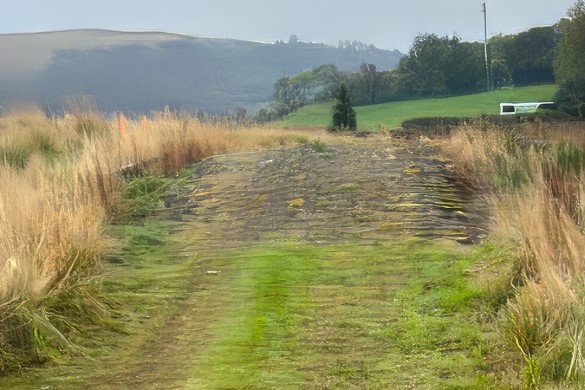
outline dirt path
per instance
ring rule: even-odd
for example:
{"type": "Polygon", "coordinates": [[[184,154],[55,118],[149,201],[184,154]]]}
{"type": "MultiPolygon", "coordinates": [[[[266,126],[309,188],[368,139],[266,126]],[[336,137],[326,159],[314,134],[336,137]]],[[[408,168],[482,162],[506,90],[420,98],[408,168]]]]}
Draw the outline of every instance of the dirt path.
{"type": "Polygon", "coordinates": [[[31,371],[30,388],[76,388],[81,385],[96,388],[202,389],[206,388],[428,388],[439,381],[475,376],[477,367],[462,340],[449,341],[424,333],[435,328],[410,324],[411,319],[423,315],[411,307],[409,292],[432,279],[426,272],[449,272],[452,262],[466,250],[454,241],[470,242],[482,233],[480,205],[430,152],[425,142],[398,146],[389,139],[361,139],[352,138],[286,149],[224,155],[201,162],[175,192],[166,198],[166,207],[130,234],[133,240],[155,236],[157,230],[170,233],[144,251],[132,250],[129,245],[118,263],[111,266],[111,289],[119,282],[119,294],[128,294],[129,279],[138,281],[132,289],[134,315],[125,319],[133,335],[90,364],[63,366],[49,374],[44,371],[31,371]],[[439,370],[436,360],[451,359],[467,356],[468,361],[439,370]],[[415,338],[440,339],[430,346],[419,345],[415,338]]]}
{"type": "Polygon", "coordinates": [[[310,145],[289,149],[218,156],[198,165],[191,183],[196,220],[203,218],[220,229],[221,238],[213,237],[204,241],[207,246],[213,246],[215,241],[224,245],[245,246],[272,232],[283,237],[296,236],[315,243],[334,242],[353,236],[371,242],[380,239],[387,239],[389,231],[393,236],[450,237],[461,239],[482,234],[479,226],[482,219],[478,204],[465,186],[446,170],[443,163],[432,156],[426,144],[411,144],[407,147],[394,146],[389,139],[349,139],[327,146],[323,152],[316,152],[310,145]]]}

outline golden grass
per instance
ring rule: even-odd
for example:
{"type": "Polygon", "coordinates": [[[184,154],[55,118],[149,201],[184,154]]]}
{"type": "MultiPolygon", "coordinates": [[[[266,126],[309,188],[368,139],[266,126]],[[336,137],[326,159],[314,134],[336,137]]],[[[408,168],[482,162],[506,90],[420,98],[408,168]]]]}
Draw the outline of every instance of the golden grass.
{"type": "MultiPolygon", "coordinates": [[[[37,301],[43,298],[49,291],[65,281],[72,271],[96,265],[105,247],[102,233],[105,214],[96,199],[86,193],[89,173],[72,164],[56,165],[52,166],[47,164],[40,153],[33,150],[24,167],[15,167],[5,163],[0,168],[0,237],[0,281],[0,305],[6,302],[23,299],[37,301]]],[[[24,130],[15,141],[25,143],[29,134],[24,130]]],[[[48,121],[48,133],[55,130],[48,121]]],[[[31,130],[39,133],[43,129],[37,127],[31,130]]]]}
{"type": "MultiPolygon", "coordinates": [[[[310,141],[308,135],[279,130],[241,127],[229,122],[204,123],[187,115],[168,111],[156,114],[150,119],[129,120],[121,117],[104,118],[90,110],[78,110],[61,118],[47,118],[40,110],[31,109],[0,117],[0,249],[0,350],[11,338],[2,333],[14,331],[19,326],[5,327],[7,315],[14,317],[15,307],[40,305],[45,297],[74,287],[99,273],[101,264],[109,249],[109,239],[103,231],[119,210],[122,190],[125,184],[124,173],[137,174],[147,170],[151,174],[173,174],[194,162],[216,154],[232,151],[274,147],[310,141]]],[[[0,372],[5,365],[0,351],[0,372]]],[[[19,335],[35,333],[18,331],[19,335]]]]}
{"type": "Polygon", "coordinates": [[[204,123],[188,115],[168,111],[155,114],[151,119],[143,118],[133,121],[122,118],[105,119],[90,110],[67,115],[61,119],[50,119],[37,109],[0,118],[0,150],[17,146],[27,154],[15,163],[7,158],[0,162],[0,234],[3,238],[0,247],[0,304],[22,297],[29,299],[39,299],[69,276],[72,270],[80,265],[79,252],[93,261],[102,256],[108,244],[103,238],[104,224],[115,212],[123,182],[122,171],[147,169],[155,174],[172,174],[204,158],[224,152],[275,147],[309,141],[308,135],[264,128],[243,128],[231,122],[204,123]]]}
{"type": "Polygon", "coordinates": [[[461,172],[484,191],[488,191],[493,210],[492,236],[504,244],[511,244],[517,249],[521,275],[509,275],[509,283],[514,283],[515,294],[507,303],[503,311],[502,330],[512,345],[518,345],[527,363],[526,384],[539,382],[541,378],[533,378],[537,373],[547,380],[558,382],[581,383],[585,375],[585,353],[583,349],[583,333],[585,329],[585,238],[583,234],[583,218],[585,207],[585,164],[584,153],[585,139],[583,123],[569,124],[537,124],[512,132],[494,128],[483,131],[473,127],[464,127],[453,133],[450,139],[443,142],[443,148],[461,172]]]}

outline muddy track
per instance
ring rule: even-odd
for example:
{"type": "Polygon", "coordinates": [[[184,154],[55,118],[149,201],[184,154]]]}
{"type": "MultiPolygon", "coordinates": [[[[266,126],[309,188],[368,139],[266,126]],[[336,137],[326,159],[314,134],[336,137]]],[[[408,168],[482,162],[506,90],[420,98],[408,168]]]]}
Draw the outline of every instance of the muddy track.
{"type": "Polygon", "coordinates": [[[192,177],[188,181],[189,192],[176,194],[167,199],[167,206],[189,203],[188,209],[175,208],[175,213],[182,213],[184,221],[204,220],[218,230],[204,242],[208,248],[217,245],[245,246],[271,233],[301,237],[313,243],[338,241],[354,235],[368,243],[393,236],[446,237],[464,241],[481,237],[485,230],[485,212],[483,204],[454,174],[445,168],[445,163],[433,156],[431,148],[424,142],[417,144],[409,143],[407,147],[393,145],[388,139],[350,139],[325,147],[323,152],[317,152],[309,145],[288,149],[224,155],[209,159],[197,165],[192,177]]]}
{"type": "MultiPolygon", "coordinates": [[[[149,219],[171,221],[174,246],[167,255],[171,258],[184,259],[181,272],[160,277],[172,287],[167,293],[160,295],[159,308],[136,308],[137,315],[127,320],[133,327],[133,336],[108,356],[95,361],[95,370],[79,367],[63,374],[76,378],[70,386],[53,378],[47,388],[150,388],[157,389],[194,388],[226,388],[213,382],[222,366],[241,367],[241,375],[246,377],[249,366],[241,357],[264,351],[259,364],[276,359],[294,367],[299,375],[314,372],[316,377],[332,369],[320,366],[318,355],[312,363],[297,361],[294,355],[284,355],[280,348],[296,336],[289,334],[243,346],[239,341],[227,346],[219,344],[217,333],[237,334],[246,320],[241,311],[262,311],[259,303],[253,308],[243,309],[241,303],[258,301],[258,286],[251,288],[254,277],[270,278],[268,299],[276,300],[291,274],[280,266],[274,269],[261,265],[259,274],[250,273],[250,256],[238,257],[237,250],[293,242],[315,247],[350,243],[361,246],[416,236],[473,242],[483,234],[485,219],[481,202],[436,158],[426,142],[399,144],[389,138],[360,139],[348,138],[327,142],[324,149],[306,145],[285,149],[229,154],[208,159],[196,165],[192,174],[165,197],[165,206],[149,219]],[[227,349],[240,358],[213,360],[214,351],[227,349]]],[[[387,270],[366,278],[364,284],[358,284],[350,291],[377,310],[367,308],[363,320],[381,324],[392,323],[400,314],[392,303],[397,293],[405,284],[398,271],[387,277],[387,270]]],[[[310,317],[311,332],[295,342],[307,350],[337,347],[342,352],[346,341],[327,321],[314,314],[294,313],[294,321],[280,313],[269,311],[253,318],[272,318],[277,323],[301,323],[310,317]]],[[[336,296],[310,278],[286,293],[286,299],[310,300],[312,305],[321,305],[323,312],[353,305],[349,298],[336,296]]],[[[256,381],[279,383],[285,387],[336,387],[335,382],[312,382],[264,378],[270,368],[241,388],[256,387],[256,381]]],[[[354,370],[377,358],[365,350],[375,350],[377,341],[364,338],[364,355],[354,370]]],[[[111,264],[111,272],[114,277],[122,265],[127,267],[122,277],[127,278],[129,265],[135,260],[131,257],[125,264],[111,264]]],[[[154,284],[139,294],[152,294],[160,288],[154,284]]],[[[274,388],[272,384],[258,387],[274,388]]]]}

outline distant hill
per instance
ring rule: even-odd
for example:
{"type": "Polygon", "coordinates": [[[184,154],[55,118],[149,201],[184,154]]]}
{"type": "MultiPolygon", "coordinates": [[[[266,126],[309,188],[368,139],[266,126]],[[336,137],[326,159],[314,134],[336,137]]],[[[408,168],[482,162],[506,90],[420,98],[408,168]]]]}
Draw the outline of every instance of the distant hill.
{"type": "Polygon", "coordinates": [[[251,108],[269,100],[273,93],[274,82],[284,76],[289,76],[325,64],[335,64],[341,71],[357,71],[362,62],[375,64],[380,71],[395,68],[402,55],[397,51],[388,51],[365,45],[344,45],[338,48],[321,44],[298,42],[269,44],[228,39],[202,38],[158,32],[123,32],[99,30],[73,30],[69,31],[23,34],[0,34],[0,105],[7,107],[16,103],[35,103],[46,109],[58,112],[62,110],[67,99],[92,95],[101,111],[119,110],[137,113],[159,110],[166,106],[177,109],[215,113],[230,111],[241,106],[251,108]]]}

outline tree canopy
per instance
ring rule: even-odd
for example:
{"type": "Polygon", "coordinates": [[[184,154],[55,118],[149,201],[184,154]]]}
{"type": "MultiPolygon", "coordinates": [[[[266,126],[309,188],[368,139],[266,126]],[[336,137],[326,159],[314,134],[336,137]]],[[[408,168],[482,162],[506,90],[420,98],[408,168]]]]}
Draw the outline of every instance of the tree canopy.
{"type": "Polygon", "coordinates": [[[404,97],[432,97],[474,92],[479,89],[485,79],[484,72],[482,48],[476,44],[461,41],[457,36],[450,37],[448,36],[440,37],[434,34],[426,34],[416,37],[408,55],[400,61],[397,71],[397,76],[396,95],[404,97]]]}
{"type": "MultiPolygon", "coordinates": [[[[334,100],[336,90],[343,84],[352,103],[356,105],[369,105],[398,100],[459,95],[484,91],[486,84],[486,68],[483,42],[464,42],[457,36],[439,36],[435,34],[423,34],[416,37],[408,53],[402,57],[397,67],[386,71],[379,71],[375,65],[364,61],[357,72],[342,72],[332,65],[323,65],[312,70],[278,80],[275,85],[274,102],[268,111],[263,109],[262,114],[270,113],[269,117],[286,115],[304,105],[334,100]]],[[[585,35],[585,29],[580,21],[585,13],[582,0],[578,0],[570,12],[571,19],[562,20],[554,26],[536,27],[515,35],[497,35],[489,39],[488,56],[490,67],[490,84],[494,89],[506,86],[551,83],[555,81],[564,83],[562,99],[567,100],[584,93],[579,92],[578,88],[583,88],[579,78],[585,75],[583,68],[585,60],[583,43],[585,35]],[[554,59],[558,52],[560,56],[555,65],[554,59]]],[[[365,52],[375,51],[377,49],[359,43],[340,42],[340,48],[365,52]]]]}
{"type": "Polygon", "coordinates": [[[322,65],[310,71],[300,73],[292,77],[284,77],[278,80],[275,84],[274,102],[283,104],[289,113],[306,104],[330,101],[335,97],[335,92],[339,85],[340,74],[336,66],[331,64],[327,65],[322,65]]]}
{"type": "Polygon", "coordinates": [[[496,36],[491,38],[489,42],[491,50],[492,70],[495,85],[500,85],[511,82],[516,86],[543,83],[550,83],[554,82],[553,62],[561,35],[557,25],[546,27],[536,27],[518,34],[509,36],[496,36]]]}
{"type": "Polygon", "coordinates": [[[564,22],[561,27],[562,33],[554,68],[556,80],[560,87],[556,97],[557,102],[569,112],[583,118],[585,111],[585,57],[583,53],[585,53],[585,2],[582,0],[578,0],[570,9],[568,13],[569,19],[564,22]]]}

